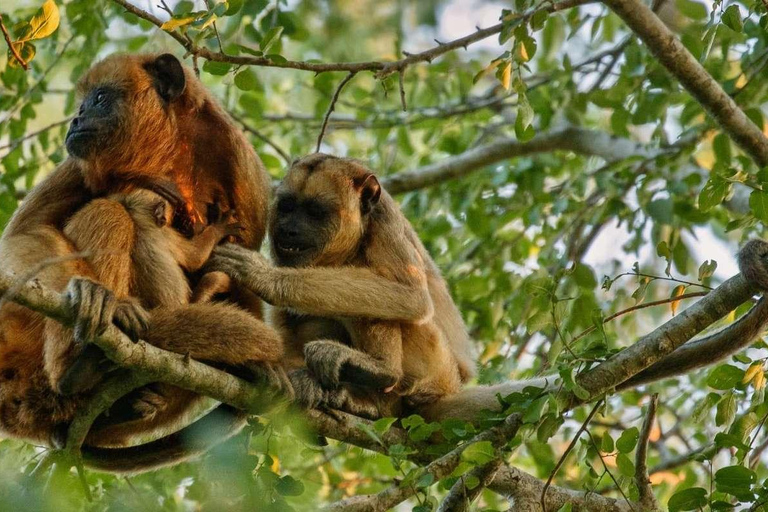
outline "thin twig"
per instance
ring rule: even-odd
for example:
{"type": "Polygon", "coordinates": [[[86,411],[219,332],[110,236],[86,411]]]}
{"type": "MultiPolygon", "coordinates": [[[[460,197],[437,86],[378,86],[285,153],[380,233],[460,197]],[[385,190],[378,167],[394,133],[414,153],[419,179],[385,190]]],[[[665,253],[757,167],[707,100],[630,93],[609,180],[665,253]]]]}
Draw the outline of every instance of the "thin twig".
{"type": "Polygon", "coordinates": [[[230,112],[231,117],[241,124],[243,130],[255,136],[274,149],[287,164],[291,164],[292,160],[289,154],[273,141],[262,133],[262,132],[250,125],[240,116],[234,113],[230,112]]]}
{"type": "Polygon", "coordinates": [[[40,129],[36,131],[26,134],[4,145],[0,146],[0,150],[8,149],[11,151],[15,150],[23,141],[33,138],[43,133],[60,126],[66,124],[70,122],[74,116],[71,116],[51,124],[40,129]]]}
{"type": "MultiPolygon", "coordinates": [[[[699,291],[659,300],[638,304],[617,312],[607,317],[603,321],[603,325],[623,315],[642,309],[667,304],[687,299],[705,296],[709,294],[709,291],[699,291]]],[[[583,331],[571,340],[570,344],[573,344],[580,339],[596,330],[596,326],[591,326],[583,331]]]]}
{"type": "Polygon", "coordinates": [[[356,74],[356,72],[350,72],[339,84],[335,91],[323,120],[320,132],[318,136],[316,148],[316,152],[320,151],[321,144],[325,133],[330,116],[334,110],[340,94],[345,85],[351,81],[356,74]]]}
{"type": "Polygon", "coordinates": [[[405,71],[403,68],[398,74],[400,96],[403,112],[407,111],[406,95],[405,91],[404,82],[404,77],[405,71]]]}
{"type": "Polygon", "coordinates": [[[9,33],[3,22],[3,17],[4,16],[0,15],[0,29],[2,32],[9,49],[14,57],[19,63],[25,71],[28,70],[28,65],[21,56],[18,52],[14,46],[9,33]]]}
{"type": "Polygon", "coordinates": [[[577,432],[569,445],[558,461],[556,465],[551,472],[542,490],[540,501],[543,510],[546,510],[546,497],[547,491],[551,485],[555,476],[564,463],[566,458],[575,446],[582,433],[586,430],[590,422],[599,409],[603,402],[603,398],[597,401],[587,417],[577,432]]]}

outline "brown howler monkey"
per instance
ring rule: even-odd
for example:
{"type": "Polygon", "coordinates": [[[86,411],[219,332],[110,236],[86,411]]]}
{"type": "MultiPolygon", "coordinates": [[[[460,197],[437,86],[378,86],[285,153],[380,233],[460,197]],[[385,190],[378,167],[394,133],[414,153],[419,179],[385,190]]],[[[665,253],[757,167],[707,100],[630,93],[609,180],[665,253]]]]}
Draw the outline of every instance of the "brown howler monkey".
{"type": "MultiPolygon", "coordinates": [[[[244,230],[239,235],[245,248],[258,249],[264,237],[270,185],[265,169],[241,132],[192,73],[171,55],[113,55],[96,64],[77,84],[82,103],[65,140],[70,156],[27,196],[0,237],[0,259],[4,271],[22,275],[48,257],[68,256],[80,249],[92,252],[92,257],[46,265],[37,277],[41,285],[65,292],[76,320],[72,330],[18,305],[6,302],[0,310],[0,429],[14,436],[47,443],[87,396],[87,392],[66,397],[58,392],[62,378],[94,334],[113,321],[134,338],[143,330],[142,305],[131,297],[132,267],[130,256],[135,238],[135,225],[124,206],[105,197],[139,188],[156,188],[157,183],[172,182],[184,198],[179,219],[192,219],[177,225],[189,234],[208,222],[208,204],[220,204],[223,211],[236,210],[244,230]]],[[[194,304],[177,308],[155,310],[144,340],[181,353],[207,350],[206,360],[242,362],[247,358],[276,363],[283,354],[278,335],[253,316],[234,306],[222,304],[194,304]]],[[[181,444],[187,430],[143,448],[95,450],[92,446],[122,446],[129,438],[177,428],[187,412],[196,406],[193,394],[180,390],[170,398],[163,412],[147,420],[112,427],[108,435],[92,431],[83,452],[90,466],[122,471],[135,471],[173,462],[201,450],[197,444],[186,451],[181,444]]],[[[230,297],[260,315],[258,299],[243,290],[235,290],[230,297]]],[[[220,415],[230,418],[231,432],[244,425],[244,415],[223,407],[220,415]]],[[[200,431],[191,425],[189,433],[200,431]]]]}
{"type": "Polygon", "coordinates": [[[237,282],[279,308],[276,314],[276,325],[284,334],[289,366],[307,366],[307,371],[291,374],[297,396],[309,406],[322,404],[370,416],[396,413],[401,397],[406,408],[416,410],[445,396],[453,394],[475,373],[467,331],[440,273],[411,226],[389,194],[381,188],[375,176],[358,162],[316,153],[296,162],[278,188],[270,219],[271,249],[277,268],[257,253],[230,244],[216,249],[207,268],[225,272],[237,282]]]}

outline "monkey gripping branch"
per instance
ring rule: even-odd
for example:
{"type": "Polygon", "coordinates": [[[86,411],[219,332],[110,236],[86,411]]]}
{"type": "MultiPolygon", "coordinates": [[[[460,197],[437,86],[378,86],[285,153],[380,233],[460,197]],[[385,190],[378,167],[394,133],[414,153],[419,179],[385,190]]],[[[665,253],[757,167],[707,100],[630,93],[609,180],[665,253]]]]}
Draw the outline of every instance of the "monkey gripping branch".
{"type": "MultiPolygon", "coordinates": [[[[608,394],[690,371],[713,363],[749,345],[768,322],[768,300],[762,299],[737,321],[720,331],[692,342],[694,336],[748,300],[758,291],[759,276],[768,271],[768,264],[758,251],[752,251],[757,259],[748,263],[742,255],[740,263],[747,276],[739,274],[729,279],[696,303],[609,359],[578,375],[570,389],[563,390],[560,382],[558,395],[562,413],[582,404],[602,399],[608,394]]],[[[142,341],[134,343],[115,326],[111,327],[94,341],[115,363],[136,373],[132,378],[105,382],[101,389],[78,415],[70,427],[67,449],[75,458],[93,420],[119,397],[148,382],[161,381],[193,391],[254,414],[265,411],[265,395],[257,386],[189,358],[154,347],[142,341]]],[[[556,510],[565,503],[573,503],[578,510],[631,510],[624,502],[590,493],[573,491],[545,484],[535,477],[504,463],[493,466],[479,466],[478,471],[488,488],[516,499],[520,503],[539,503],[539,497],[546,502],[546,510],[556,510]]],[[[328,414],[314,410],[307,413],[309,424],[321,435],[384,453],[393,444],[411,444],[405,431],[399,427],[392,427],[378,439],[370,437],[371,422],[343,413],[328,414]]],[[[60,295],[43,287],[35,279],[22,284],[13,276],[0,271],[0,292],[4,297],[65,324],[71,322],[60,295]]],[[[332,510],[383,510],[410,497],[411,493],[399,485],[376,495],[357,497],[348,503],[340,502],[331,506],[332,510]]],[[[492,440],[496,451],[495,461],[502,457],[502,449],[515,435],[520,425],[520,413],[512,412],[504,422],[481,434],[483,440],[492,440]]],[[[435,459],[418,449],[411,458],[417,463],[425,465],[434,482],[450,473],[461,448],[435,459]]],[[[753,247],[764,242],[752,242],[753,247]]]]}

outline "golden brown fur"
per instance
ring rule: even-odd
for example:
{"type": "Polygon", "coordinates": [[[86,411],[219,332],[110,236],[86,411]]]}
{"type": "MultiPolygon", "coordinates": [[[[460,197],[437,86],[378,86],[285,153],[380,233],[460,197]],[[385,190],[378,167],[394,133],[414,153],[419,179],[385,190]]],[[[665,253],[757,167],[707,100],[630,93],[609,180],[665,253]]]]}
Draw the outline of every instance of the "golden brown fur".
{"type": "MultiPolygon", "coordinates": [[[[274,268],[258,254],[233,246],[222,246],[214,252],[210,268],[223,271],[278,308],[275,321],[286,340],[289,364],[296,366],[306,363],[311,375],[293,376],[297,395],[313,406],[319,401],[335,407],[350,407],[348,400],[333,396],[335,390],[368,388],[388,407],[395,407],[402,396],[406,407],[416,408],[457,392],[474,373],[467,332],[439,271],[394,201],[365,167],[351,160],[316,153],[295,163],[278,189],[270,220],[270,233],[273,255],[280,266],[274,268]],[[325,388],[322,398],[307,380],[313,377],[325,388]]],[[[358,413],[377,414],[369,410],[353,410],[358,413]]]]}
{"type": "MultiPolygon", "coordinates": [[[[223,211],[238,210],[243,228],[240,238],[245,246],[257,250],[264,236],[270,182],[262,165],[245,138],[188,69],[181,69],[174,57],[166,55],[114,55],[95,65],[78,83],[79,94],[97,106],[103,97],[95,93],[105,87],[119,95],[109,126],[118,127],[108,138],[84,145],[76,136],[67,147],[81,155],[71,156],[27,196],[0,238],[0,259],[4,271],[21,275],[47,257],[72,255],[77,250],[91,251],[92,257],[46,266],[37,277],[41,284],[66,293],[75,310],[76,322],[74,331],[15,304],[7,303],[0,310],[0,429],[14,436],[46,443],[70,420],[75,409],[92,391],[88,390],[66,397],[58,392],[64,375],[83,349],[77,334],[92,334],[112,318],[130,333],[141,323],[141,307],[129,294],[142,287],[133,280],[131,253],[136,241],[136,225],[123,204],[102,196],[144,188],[149,184],[167,181],[183,192],[186,212],[198,226],[207,223],[209,204],[221,204],[223,211]],[[162,90],[170,64],[174,86],[162,90]]],[[[150,343],[197,358],[233,366],[279,360],[283,352],[278,335],[254,317],[233,306],[203,304],[154,309],[146,338],[150,343]]],[[[157,415],[92,431],[86,443],[99,446],[122,446],[135,436],[174,427],[195,402],[190,393],[178,391],[157,415]]],[[[131,461],[137,450],[99,452],[92,465],[104,467],[103,456],[124,470],[138,470],[167,462],[164,457],[184,458],[178,446],[169,444],[161,450],[139,456],[135,465],[131,461]]],[[[253,295],[239,290],[232,296],[255,312],[261,311],[253,295]]],[[[69,131],[89,120],[85,103],[69,131]]],[[[241,415],[232,421],[233,429],[243,425],[241,415]]]]}

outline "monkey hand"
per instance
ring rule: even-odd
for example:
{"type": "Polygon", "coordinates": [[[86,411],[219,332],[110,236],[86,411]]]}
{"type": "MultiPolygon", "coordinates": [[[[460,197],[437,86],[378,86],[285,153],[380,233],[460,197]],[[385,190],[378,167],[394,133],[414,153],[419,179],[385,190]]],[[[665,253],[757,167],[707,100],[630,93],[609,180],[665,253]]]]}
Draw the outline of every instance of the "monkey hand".
{"type": "Polygon", "coordinates": [[[234,244],[226,244],[216,248],[205,267],[206,272],[219,271],[226,273],[238,283],[258,294],[263,293],[262,288],[264,283],[270,282],[274,268],[267,258],[256,252],[234,244]]]}
{"type": "Polygon", "coordinates": [[[368,388],[377,391],[391,390],[398,382],[398,376],[387,370],[380,362],[365,354],[340,343],[328,340],[318,340],[306,344],[304,348],[305,361],[309,369],[326,389],[335,389],[343,382],[350,383],[356,386],[368,388]]]}
{"type": "Polygon", "coordinates": [[[295,402],[305,408],[312,409],[317,407],[326,402],[327,392],[309,371],[306,367],[290,372],[289,376],[295,395],[295,402]]]}
{"type": "Polygon", "coordinates": [[[738,254],[738,262],[739,268],[746,280],[755,285],[762,291],[768,291],[768,242],[761,240],[751,240],[741,248],[738,254]]]}
{"type": "Polygon", "coordinates": [[[79,343],[88,343],[102,334],[113,321],[133,340],[137,341],[146,329],[148,324],[148,313],[133,299],[117,299],[112,292],[100,284],[86,278],[75,277],[71,279],[63,295],[64,303],[74,319],[74,342],[79,343]]]}

